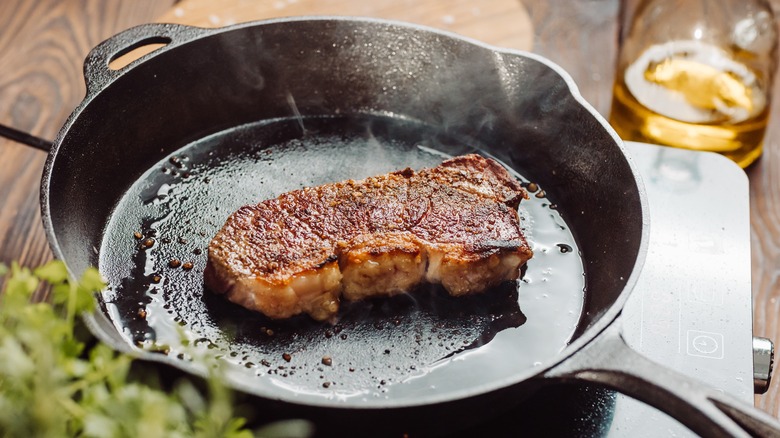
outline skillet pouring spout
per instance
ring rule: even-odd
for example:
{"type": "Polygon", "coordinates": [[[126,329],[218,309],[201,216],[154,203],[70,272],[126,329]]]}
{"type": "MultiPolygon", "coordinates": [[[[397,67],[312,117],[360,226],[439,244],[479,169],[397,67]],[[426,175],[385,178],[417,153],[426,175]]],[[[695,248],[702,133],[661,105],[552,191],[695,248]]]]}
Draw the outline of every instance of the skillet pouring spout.
{"type": "Polygon", "coordinates": [[[711,387],[651,361],[628,346],[622,335],[621,318],[620,316],[593,341],[558,365],[545,373],[545,377],[570,381],[582,381],[597,384],[623,393],[665,412],[701,436],[714,437],[747,437],[751,436],[770,437],[780,436],[780,422],[764,412],[720,392],[711,387]]]}

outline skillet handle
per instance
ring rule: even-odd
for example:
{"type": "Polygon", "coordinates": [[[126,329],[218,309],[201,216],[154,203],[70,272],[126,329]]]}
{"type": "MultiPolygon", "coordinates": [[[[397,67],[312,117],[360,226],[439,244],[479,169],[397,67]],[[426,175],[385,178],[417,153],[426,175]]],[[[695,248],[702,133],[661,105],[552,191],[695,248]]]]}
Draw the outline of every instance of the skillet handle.
{"type": "Polygon", "coordinates": [[[165,44],[165,46],[143,56],[138,59],[147,59],[181,44],[208,33],[210,29],[201,28],[176,24],[160,23],[151,23],[132,27],[113,36],[95,46],[87,55],[84,62],[84,74],[88,96],[96,94],[112,81],[123,73],[129,66],[113,69],[108,66],[114,60],[140,47],[153,44],[165,44]]]}
{"type": "Polygon", "coordinates": [[[613,389],[650,405],[670,415],[701,436],[733,437],[748,436],[775,437],[780,436],[780,422],[764,412],[717,391],[713,388],[649,360],[628,346],[622,336],[619,318],[588,345],[545,373],[545,377],[594,383],[613,389]]]}

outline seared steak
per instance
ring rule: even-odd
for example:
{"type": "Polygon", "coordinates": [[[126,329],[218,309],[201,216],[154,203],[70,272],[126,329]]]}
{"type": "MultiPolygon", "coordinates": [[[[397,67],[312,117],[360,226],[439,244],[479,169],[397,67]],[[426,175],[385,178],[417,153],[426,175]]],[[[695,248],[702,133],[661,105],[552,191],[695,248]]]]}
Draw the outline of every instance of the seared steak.
{"type": "Polygon", "coordinates": [[[205,280],[210,289],[249,309],[259,311],[272,318],[285,318],[304,312],[317,320],[325,320],[337,314],[340,297],[350,300],[407,292],[420,282],[440,283],[453,296],[480,292],[503,281],[517,279],[520,267],[533,255],[520,229],[517,206],[527,193],[498,162],[475,155],[467,155],[448,160],[436,167],[417,172],[407,169],[358,181],[351,180],[288,192],[276,198],[241,208],[231,215],[210,244],[205,280]]]}

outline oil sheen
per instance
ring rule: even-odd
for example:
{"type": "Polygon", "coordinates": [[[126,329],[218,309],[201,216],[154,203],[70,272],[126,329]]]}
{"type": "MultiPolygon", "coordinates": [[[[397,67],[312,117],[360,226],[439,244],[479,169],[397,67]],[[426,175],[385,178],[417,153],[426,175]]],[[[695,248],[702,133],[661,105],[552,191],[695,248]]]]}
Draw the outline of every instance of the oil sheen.
{"type": "Polygon", "coordinates": [[[660,144],[689,149],[722,153],[744,168],[761,155],[763,136],[767,125],[769,104],[760,80],[749,67],[734,60],[722,49],[697,41],[676,41],[650,47],[620,74],[615,82],[610,122],[623,139],[660,144]]]}
{"type": "Polygon", "coordinates": [[[482,150],[477,140],[451,137],[433,127],[389,116],[368,115],[337,118],[308,118],[264,121],[228,130],[187,145],[148,170],[119,202],[107,228],[100,254],[100,268],[110,285],[103,295],[109,315],[130,344],[187,361],[200,356],[214,356],[227,363],[242,385],[258,393],[288,392],[344,400],[356,397],[365,400],[393,397],[410,399],[457,381],[464,389],[533,369],[559,353],[568,343],[583,311],[585,281],[582,261],[571,231],[546,193],[538,187],[519,209],[525,233],[535,253],[521,279],[474,297],[451,298],[439,286],[424,286],[397,297],[342,304],[336,325],[317,323],[304,316],[276,322],[231,303],[203,288],[208,243],[231,213],[243,205],[256,203],[295,189],[349,179],[358,179],[409,167],[416,169],[435,166],[448,157],[482,150]]]}

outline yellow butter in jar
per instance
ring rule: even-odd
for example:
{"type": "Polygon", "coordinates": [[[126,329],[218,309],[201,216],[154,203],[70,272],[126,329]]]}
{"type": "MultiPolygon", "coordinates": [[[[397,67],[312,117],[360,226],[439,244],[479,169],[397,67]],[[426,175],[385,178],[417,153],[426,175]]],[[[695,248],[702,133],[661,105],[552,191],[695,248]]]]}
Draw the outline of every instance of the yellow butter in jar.
{"type": "Polygon", "coordinates": [[[772,77],[776,66],[777,32],[771,7],[763,1],[690,0],[686,1],[650,0],[639,4],[621,47],[614,90],[610,122],[623,139],[646,142],[696,150],[719,152],[745,168],[761,155],[763,138],[768,120],[772,77]]]}

